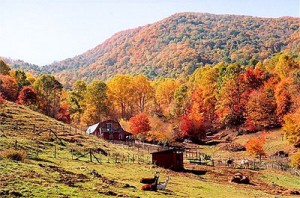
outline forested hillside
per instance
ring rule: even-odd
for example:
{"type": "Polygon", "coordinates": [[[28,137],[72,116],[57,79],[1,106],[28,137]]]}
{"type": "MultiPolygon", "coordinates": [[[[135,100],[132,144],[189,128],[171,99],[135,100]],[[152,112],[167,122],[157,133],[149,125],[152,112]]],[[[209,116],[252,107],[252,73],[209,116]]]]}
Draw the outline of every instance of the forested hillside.
{"type": "Polygon", "coordinates": [[[79,78],[85,80],[90,81],[95,78],[104,80],[113,76],[118,73],[143,74],[151,78],[155,78],[160,76],[173,77],[190,74],[197,68],[207,64],[215,64],[219,62],[236,62],[246,65],[254,65],[259,60],[269,58],[272,54],[282,51],[288,44],[291,49],[295,49],[300,46],[297,41],[300,34],[295,32],[299,29],[299,19],[289,17],[275,18],[261,18],[246,16],[203,14],[199,13],[180,13],[153,24],[117,33],[103,43],[81,55],[45,66],[42,71],[49,73],[53,73],[64,84],[70,85],[74,80],[79,78]]]}
{"type": "Polygon", "coordinates": [[[26,61],[20,60],[15,60],[10,58],[2,57],[0,55],[0,59],[4,61],[5,63],[9,64],[11,68],[18,70],[23,70],[27,72],[29,72],[36,75],[41,73],[42,68],[37,65],[25,62],[26,61]]]}

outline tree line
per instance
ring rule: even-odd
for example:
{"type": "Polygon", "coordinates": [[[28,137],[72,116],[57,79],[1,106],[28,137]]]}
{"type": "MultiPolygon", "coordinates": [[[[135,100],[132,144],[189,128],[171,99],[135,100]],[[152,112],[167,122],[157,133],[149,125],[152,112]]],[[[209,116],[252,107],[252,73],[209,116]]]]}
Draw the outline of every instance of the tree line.
{"type": "Polygon", "coordinates": [[[142,74],[133,76],[121,74],[116,75],[105,82],[96,79],[90,83],[80,80],[76,81],[69,90],[64,89],[62,84],[51,75],[43,74],[36,77],[21,70],[13,70],[4,62],[0,60],[0,98],[4,99],[28,106],[32,109],[67,123],[89,125],[93,124],[108,118],[119,120],[125,129],[130,130],[138,136],[151,141],[169,142],[188,138],[196,142],[202,142],[206,134],[227,128],[233,128],[243,133],[255,132],[260,130],[282,126],[289,141],[296,146],[300,146],[300,108],[299,104],[300,98],[300,61],[287,54],[281,53],[275,55],[271,58],[260,61],[252,65],[242,65],[238,63],[220,63],[197,68],[191,75],[179,78],[161,78],[150,80],[142,74]]]}

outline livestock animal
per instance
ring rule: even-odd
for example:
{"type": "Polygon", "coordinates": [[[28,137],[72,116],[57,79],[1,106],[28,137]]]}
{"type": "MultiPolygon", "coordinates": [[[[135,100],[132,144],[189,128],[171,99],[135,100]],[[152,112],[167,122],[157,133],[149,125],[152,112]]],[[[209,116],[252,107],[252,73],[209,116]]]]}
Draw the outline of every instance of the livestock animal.
{"type": "Polygon", "coordinates": [[[283,151],[279,151],[275,152],[272,156],[273,157],[277,157],[284,158],[289,156],[289,154],[283,151]]]}
{"type": "Polygon", "coordinates": [[[245,159],[242,159],[240,163],[240,166],[245,169],[245,168],[249,168],[250,167],[250,163],[249,160],[245,159]]]}
{"type": "Polygon", "coordinates": [[[233,167],[234,165],[234,160],[230,158],[226,161],[227,166],[229,167],[233,167]]]}
{"type": "Polygon", "coordinates": [[[142,178],[140,181],[140,183],[149,184],[151,184],[155,182],[156,175],[157,177],[159,172],[155,172],[154,177],[152,178],[142,178]]]}
{"type": "Polygon", "coordinates": [[[158,180],[159,176],[155,176],[155,180],[154,183],[150,184],[146,184],[142,186],[142,190],[147,191],[157,191],[158,180]]]}
{"type": "Polygon", "coordinates": [[[159,182],[157,186],[157,190],[165,190],[167,186],[169,179],[170,181],[170,176],[168,176],[165,182],[159,182]]]}

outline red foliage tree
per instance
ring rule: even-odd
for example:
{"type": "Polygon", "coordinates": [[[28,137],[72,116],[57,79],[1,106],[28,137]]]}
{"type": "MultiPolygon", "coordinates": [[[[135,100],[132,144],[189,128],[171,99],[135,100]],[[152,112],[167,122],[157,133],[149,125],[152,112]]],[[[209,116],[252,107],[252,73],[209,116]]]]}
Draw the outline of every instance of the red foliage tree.
{"type": "Polygon", "coordinates": [[[183,133],[183,136],[188,137],[193,141],[196,142],[201,142],[202,139],[206,137],[206,133],[210,126],[209,122],[210,123],[200,110],[199,108],[199,104],[197,103],[193,103],[187,114],[183,116],[181,121],[179,125],[183,133]]]}
{"type": "Polygon", "coordinates": [[[8,75],[0,75],[0,91],[2,94],[3,98],[4,98],[11,101],[15,101],[17,96],[18,90],[18,86],[16,80],[12,77],[8,75]]]}
{"type": "Polygon", "coordinates": [[[246,84],[248,88],[256,89],[260,87],[268,77],[267,73],[257,68],[253,69],[254,68],[248,68],[244,73],[240,75],[241,79],[242,82],[246,84]]]}
{"type": "Polygon", "coordinates": [[[129,123],[130,128],[131,132],[136,135],[139,134],[144,134],[149,131],[151,130],[150,122],[148,117],[147,115],[143,113],[140,113],[135,116],[130,118],[129,123]]]}
{"type": "Polygon", "coordinates": [[[27,105],[36,104],[37,98],[37,91],[31,87],[29,86],[23,86],[19,94],[17,102],[18,104],[27,105]]]}
{"type": "Polygon", "coordinates": [[[57,116],[57,120],[61,121],[65,123],[69,124],[71,123],[70,112],[68,111],[68,107],[64,105],[62,105],[58,111],[57,116]]]}

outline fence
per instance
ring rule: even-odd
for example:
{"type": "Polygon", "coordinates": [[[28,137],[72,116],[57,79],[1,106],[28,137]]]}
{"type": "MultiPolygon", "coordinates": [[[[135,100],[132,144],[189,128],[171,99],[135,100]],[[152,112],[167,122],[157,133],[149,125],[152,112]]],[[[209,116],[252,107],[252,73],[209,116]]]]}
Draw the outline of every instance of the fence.
{"type": "MultiPolygon", "coordinates": [[[[83,148],[83,155],[81,151],[75,150],[75,149],[66,145],[64,140],[62,136],[69,134],[71,131],[78,134],[85,134],[81,131],[70,127],[58,126],[53,126],[53,129],[49,128],[44,129],[38,128],[33,124],[25,128],[16,123],[14,127],[9,127],[9,129],[17,130],[21,132],[22,130],[31,131],[32,135],[36,136],[33,144],[29,145],[24,145],[16,140],[10,147],[10,148],[26,150],[30,158],[39,158],[44,152],[45,147],[43,145],[45,144],[37,138],[43,136],[50,139],[54,142],[52,146],[52,152],[47,151],[48,155],[47,157],[60,158],[61,153],[59,150],[60,146],[64,146],[68,152],[71,160],[80,160],[93,162],[100,163],[127,163],[150,164],[151,162],[150,156],[148,152],[133,142],[122,143],[123,144],[124,152],[107,152],[102,149],[96,148],[83,148]],[[137,154],[130,154],[124,151],[131,151],[137,148],[137,154]]],[[[2,133],[8,128],[0,126],[0,138],[2,133]]],[[[120,144],[122,142],[110,142],[120,144]]],[[[62,158],[66,158],[65,153],[62,158]]]]}
{"type": "MultiPolygon", "coordinates": [[[[77,151],[72,148],[67,148],[70,154],[70,159],[77,160],[84,160],[92,162],[103,163],[144,163],[148,164],[151,163],[150,153],[162,150],[170,149],[171,147],[148,144],[143,142],[139,142],[109,141],[110,143],[122,145],[125,150],[130,151],[136,150],[138,154],[133,154],[113,152],[104,153],[103,150],[97,151],[91,148],[87,149],[83,154],[77,151]]],[[[59,145],[65,146],[64,142],[60,136],[67,134],[86,134],[81,128],[76,128],[69,126],[67,127],[63,125],[54,125],[52,129],[50,128],[45,129],[45,128],[38,127],[34,124],[28,125],[23,125],[17,122],[12,126],[4,126],[0,125],[0,138],[7,128],[20,131],[25,130],[30,130],[36,135],[40,136],[43,134],[48,134],[48,137],[52,139],[53,137],[56,142],[53,148],[53,158],[60,158],[60,153],[57,148],[58,144],[59,145]]],[[[278,170],[282,171],[289,172],[294,175],[300,176],[299,170],[294,169],[289,166],[288,163],[271,162],[261,161],[263,162],[256,161],[252,161],[248,167],[242,167],[237,164],[232,168],[246,168],[258,170],[267,169],[278,170]]],[[[11,146],[15,149],[21,148],[27,151],[31,157],[39,157],[39,154],[43,152],[43,148],[37,139],[35,145],[22,145],[17,141],[11,146]]],[[[192,160],[203,159],[206,154],[201,152],[197,149],[186,149],[184,153],[184,159],[192,161],[192,160]]],[[[211,157],[211,165],[216,166],[225,166],[229,165],[225,162],[229,159],[222,159],[218,158],[212,159],[211,157]]],[[[234,159],[234,161],[241,161],[238,159],[234,159]]],[[[199,163],[202,164],[208,164],[206,163],[199,163]]]]}
{"type": "Polygon", "coordinates": [[[233,163],[228,164],[228,157],[227,159],[223,158],[213,158],[205,153],[201,153],[197,151],[185,151],[184,155],[185,159],[189,161],[192,164],[206,165],[209,164],[213,166],[229,166],[236,169],[240,169],[261,170],[277,170],[281,171],[288,172],[293,175],[298,176],[300,177],[300,170],[292,168],[289,164],[287,158],[278,158],[273,161],[257,160],[252,160],[254,161],[248,160],[248,164],[237,163],[242,161],[242,159],[231,159],[233,163]]]}
{"type": "Polygon", "coordinates": [[[146,143],[137,141],[128,141],[126,142],[124,141],[110,140],[108,141],[114,144],[118,144],[123,146],[123,148],[126,148],[130,150],[136,150],[138,152],[148,153],[149,154],[155,152],[165,150],[173,148],[169,146],[163,146],[146,143]]]}

